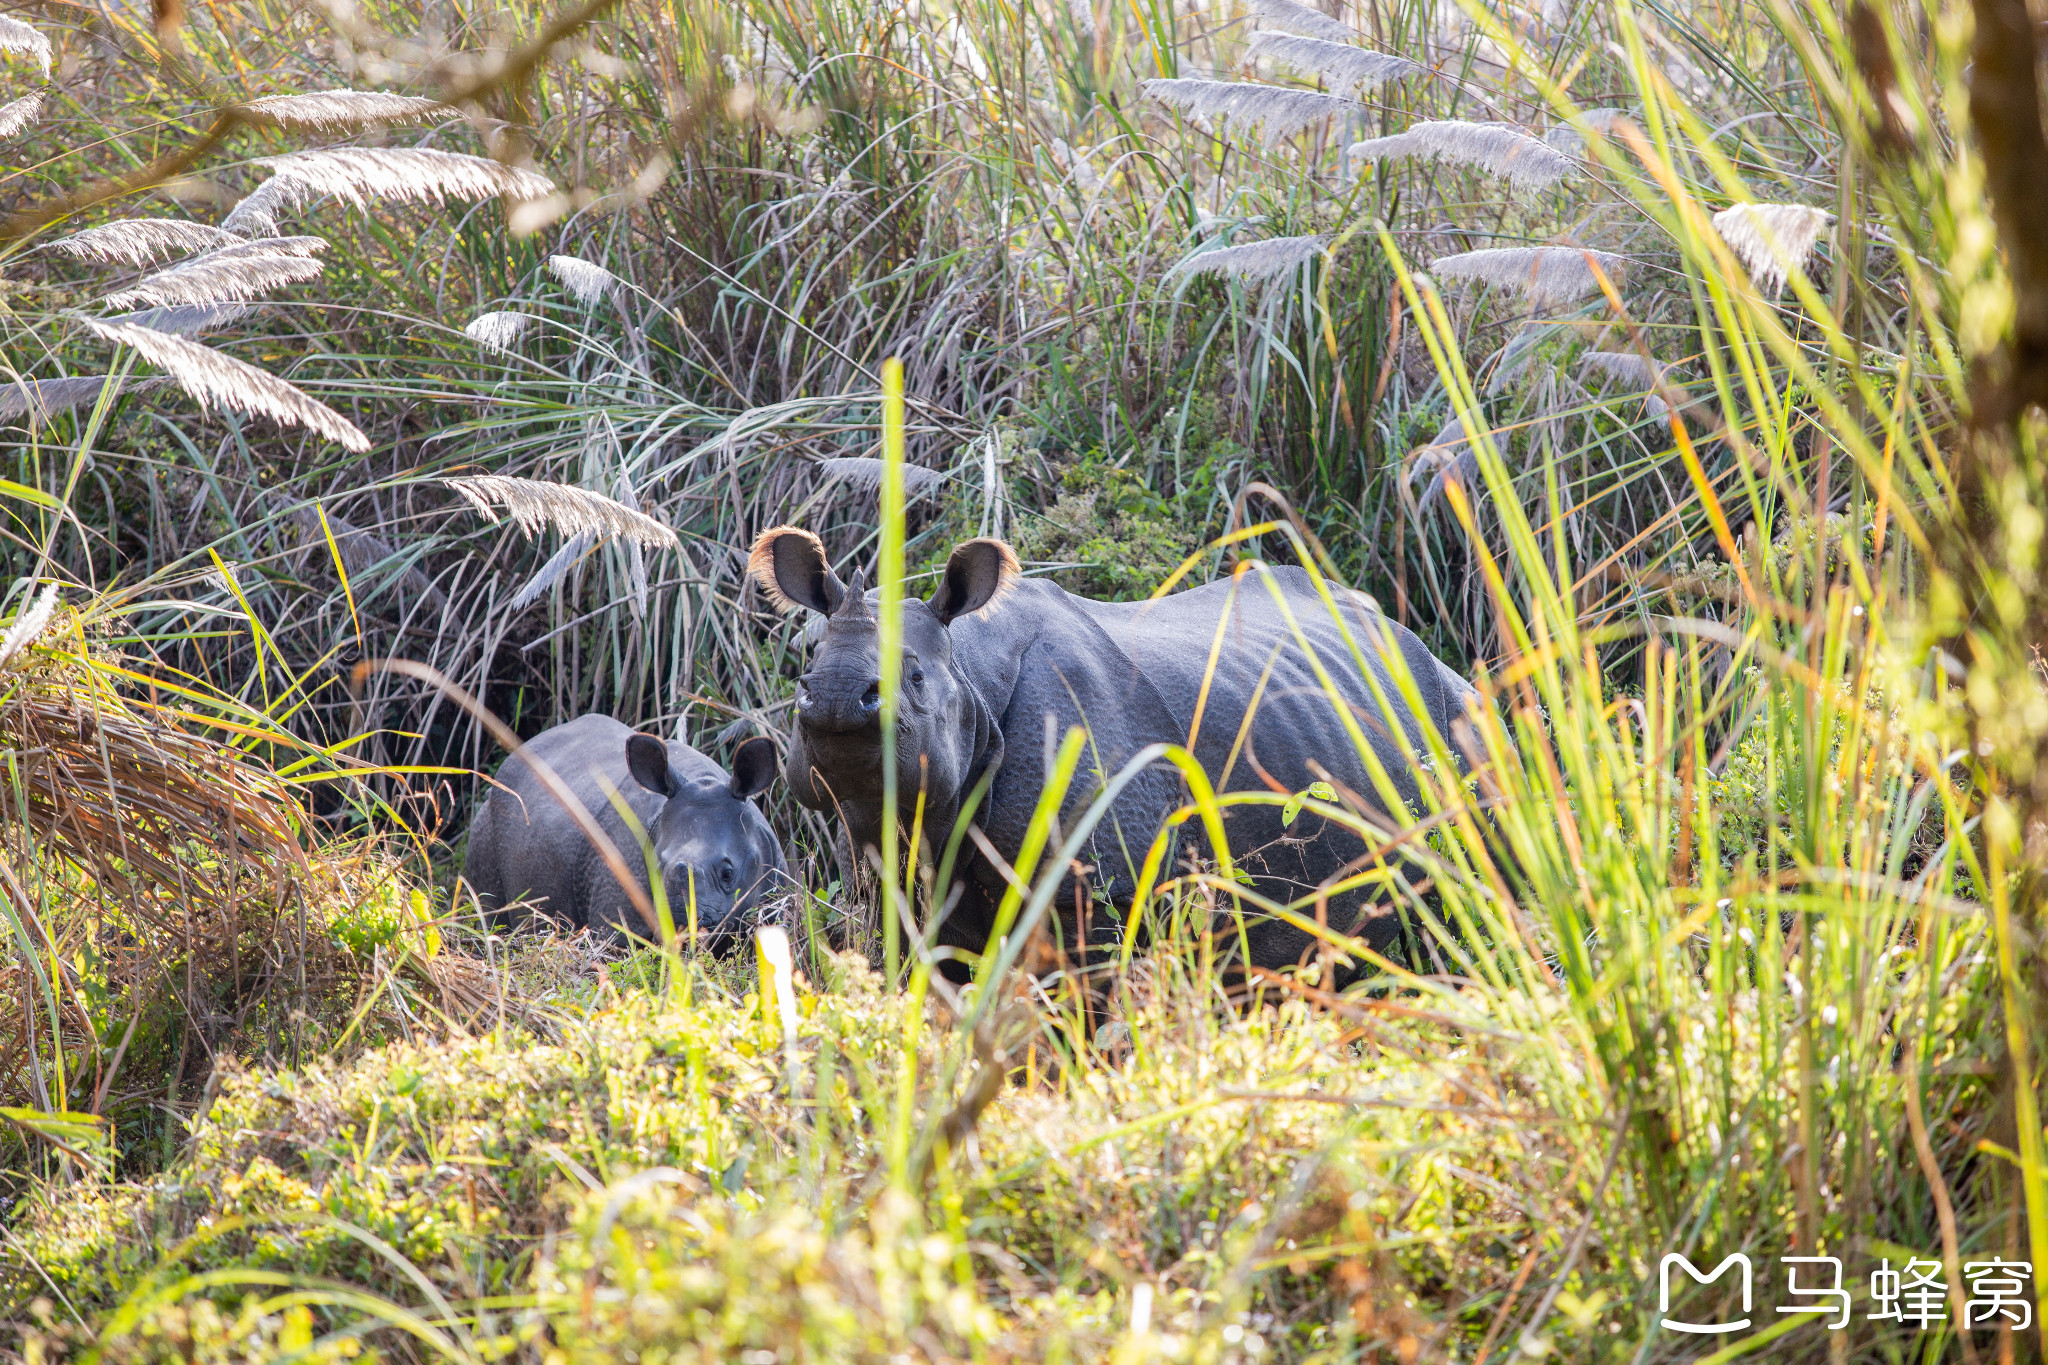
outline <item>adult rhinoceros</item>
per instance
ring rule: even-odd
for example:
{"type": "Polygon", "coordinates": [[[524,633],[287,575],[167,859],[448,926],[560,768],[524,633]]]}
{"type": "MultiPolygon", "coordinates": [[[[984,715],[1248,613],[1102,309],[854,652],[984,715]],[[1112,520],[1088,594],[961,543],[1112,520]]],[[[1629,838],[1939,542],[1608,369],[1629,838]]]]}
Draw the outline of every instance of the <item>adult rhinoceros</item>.
{"type": "MultiPolygon", "coordinates": [[[[1405,801],[1412,798],[1421,732],[1387,665],[1396,652],[1405,659],[1428,717],[1445,736],[1476,692],[1406,629],[1381,617],[1361,594],[1335,589],[1345,623],[1398,716],[1381,708],[1336,619],[1303,569],[1276,566],[1146,603],[1095,602],[1021,575],[1015,554],[1003,542],[978,538],[957,545],[931,598],[903,602],[898,744],[899,817],[907,829],[921,787],[924,827],[942,841],[978,780],[995,774],[974,821],[1006,862],[1017,858],[1044,782],[1051,741],[1077,723],[1088,728],[1088,757],[1061,810],[1067,830],[1124,762],[1154,742],[1187,744],[1218,790],[1304,791],[1322,773],[1370,801],[1376,791],[1354,741],[1301,644],[1313,649],[1405,801]]],[[[754,544],[749,570],[776,603],[821,613],[826,621],[797,694],[797,723],[784,771],[800,803],[844,816],[855,850],[879,844],[883,806],[879,655],[874,605],[857,575],[850,589],[832,572],[818,538],[795,527],[765,531],[754,544]]],[[[1278,806],[1231,807],[1224,822],[1234,860],[1264,896],[1285,903],[1310,894],[1364,851],[1358,838],[1306,812],[1289,828],[1278,806]]],[[[1147,850],[1167,815],[1186,800],[1177,770],[1157,762],[1122,791],[1084,852],[1091,892],[1127,909],[1147,850]]],[[[938,942],[977,951],[984,947],[1005,887],[1000,871],[968,844],[958,863],[963,893],[938,932],[938,942]]],[[[1069,883],[1058,891],[1066,946],[1105,945],[1121,933],[1120,914],[1075,919],[1090,897],[1069,883]]],[[[1299,960],[1313,939],[1280,920],[1254,922],[1248,943],[1253,963],[1273,967],[1299,960]]],[[[1399,923],[1355,893],[1331,899],[1329,924],[1383,946],[1399,923]]]]}

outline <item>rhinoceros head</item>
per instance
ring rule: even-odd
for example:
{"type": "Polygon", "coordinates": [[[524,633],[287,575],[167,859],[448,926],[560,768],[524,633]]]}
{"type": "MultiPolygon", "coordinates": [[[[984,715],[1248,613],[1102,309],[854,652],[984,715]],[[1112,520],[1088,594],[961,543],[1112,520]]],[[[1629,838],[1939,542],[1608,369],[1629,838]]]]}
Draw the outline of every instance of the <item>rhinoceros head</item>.
{"type": "MultiPolygon", "coordinates": [[[[858,842],[873,842],[879,828],[883,786],[879,628],[861,573],[845,584],[832,572],[818,537],[797,528],[779,527],[763,533],[754,546],[749,571],[777,604],[819,612],[826,623],[797,692],[798,724],[786,771],[797,798],[810,808],[843,813],[858,842]]],[[[902,651],[897,713],[897,771],[899,803],[907,818],[921,789],[925,799],[925,829],[943,841],[966,789],[1001,740],[986,704],[955,659],[950,624],[995,602],[1018,576],[1016,555],[1000,541],[977,538],[956,546],[936,591],[925,601],[906,599],[901,606],[902,651]]]]}
{"type": "Polygon", "coordinates": [[[680,927],[692,919],[710,937],[730,935],[762,897],[776,889],[773,884],[781,869],[780,854],[772,833],[751,802],[772,785],[779,768],[774,741],[758,736],[737,746],[729,775],[709,764],[710,772],[684,772],[671,765],[669,747],[656,736],[636,732],[626,742],[627,767],[636,782],[666,799],[647,831],[674,923],[680,927]]]}

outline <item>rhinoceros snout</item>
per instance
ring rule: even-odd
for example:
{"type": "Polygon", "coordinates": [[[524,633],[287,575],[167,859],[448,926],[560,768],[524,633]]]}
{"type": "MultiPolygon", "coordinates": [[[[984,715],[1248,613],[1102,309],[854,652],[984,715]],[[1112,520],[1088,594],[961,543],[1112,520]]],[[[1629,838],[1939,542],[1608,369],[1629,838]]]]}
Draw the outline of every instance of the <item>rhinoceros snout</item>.
{"type": "Polygon", "coordinates": [[[861,679],[842,676],[822,679],[807,676],[800,685],[797,698],[799,719],[808,728],[818,732],[835,733],[861,729],[873,724],[878,717],[881,705],[880,680],[876,678],[861,679]]]}

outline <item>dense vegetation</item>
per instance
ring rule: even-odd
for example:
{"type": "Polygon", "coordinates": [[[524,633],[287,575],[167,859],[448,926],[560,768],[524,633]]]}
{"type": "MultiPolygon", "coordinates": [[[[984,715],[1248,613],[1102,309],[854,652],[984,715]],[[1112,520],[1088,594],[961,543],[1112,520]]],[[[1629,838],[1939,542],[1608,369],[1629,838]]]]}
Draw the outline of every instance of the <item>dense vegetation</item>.
{"type": "MultiPolygon", "coordinates": [[[[2039,1101],[2048,883],[2048,697],[2040,671],[2048,517],[2048,180],[2031,21],[2019,0],[1557,4],[767,4],[181,6],[59,7],[0,21],[0,415],[11,626],[0,640],[0,914],[14,941],[0,1004],[6,1351],[32,1360],[1304,1360],[2038,1359],[2041,1330],[1963,1329],[1976,1262],[2048,1262],[2048,1174],[2039,1101]],[[1145,908],[1149,949],[1085,990],[1017,939],[962,993],[899,928],[926,892],[838,857],[827,824],[773,797],[805,894],[779,907],[802,949],[791,1016],[755,963],[485,929],[455,883],[466,814],[502,752],[490,716],[524,734],[595,709],[725,752],[740,734],[784,732],[804,641],[743,579],[752,535],[787,520],[905,593],[964,535],[998,534],[1075,591],[1134,599],[1262,560],[1300,562],[1366,590],[1483,688],[1490,711],[1437,746],[1422,799],[1398,828],[1326,791],[1297,797],[1372,841],[1368,879],[1412,921],[1413,959],[1384,961],[1340,940],[1296,974],[1221,972],[1209,917],[1246,897],[1222,869],[1182,869],[1145,908]],[[1709,1339],[1660,1328],[1662,1258],[1757,1263],[1751,1328],[1709,1339]],[[1842,1331],[1793,1312],[1779,1256],[1838,1256],[1855,1304],[1842,1331]],[[1919,1261],[1951,1288],[1927,1323],[1874,1316],[1871,1270],[1919,1261]]],[[[1727,1280],[1674,1301],[1695,1322],[1738,1316],[1727,1280]]]]}

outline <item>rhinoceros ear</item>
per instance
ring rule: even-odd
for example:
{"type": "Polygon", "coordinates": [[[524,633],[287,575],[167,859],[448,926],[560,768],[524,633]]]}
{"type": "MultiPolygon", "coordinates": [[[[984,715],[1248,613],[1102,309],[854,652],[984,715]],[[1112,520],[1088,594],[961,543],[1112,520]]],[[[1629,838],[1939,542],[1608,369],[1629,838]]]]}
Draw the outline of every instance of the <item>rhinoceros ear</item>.
{"type": "Polygon", "coordinates": [[[758,736],[742,743],[734,753],[731,769],[731,793],[737,800],[747,800],[767,790],[779,775],[780,765],[774,742],[765,736],[758,736]]]}
{"type": "Polygon", "coordinates": [[[664,796],[671,795],[671,782],[668,752],[665,743],[653,736],[636,732],[626,740],[627,765],[630,773],[642,786],[664,796]]]}
{"type": "Polygon", "coordinates": [[[749,574],[782,611],[802,606],[829,616],[836,611],[844,598],[845,587],[829,567],[821,541],[812,533],[790,525],[765,530],[754,543],[749,560],[749,574]]]}
{"type": "Polygon", "coordinates": [[[1009,590],[1021,575],[1020,565],[1012,549],[1003,541],[991,539],[976,539],[961,543],[952,552],[940,585],[928,602],[929,608],[942,624],[949,624],[960,616],[978,611],[996,601],[1009,590]]]}

